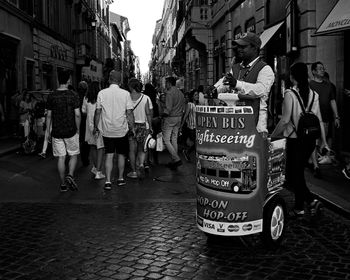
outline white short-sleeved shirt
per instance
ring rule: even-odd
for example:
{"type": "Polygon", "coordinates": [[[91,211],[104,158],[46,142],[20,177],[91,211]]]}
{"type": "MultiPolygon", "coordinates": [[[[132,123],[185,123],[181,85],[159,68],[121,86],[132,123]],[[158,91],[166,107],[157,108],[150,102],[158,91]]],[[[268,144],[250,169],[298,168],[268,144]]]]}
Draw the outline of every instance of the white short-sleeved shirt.
{"type": "Polygon", "coordinates": [[[99,92],[97,98],[96,109],[102,109],[101,116],[101,123],[102,135],[105,137],[117,138],[125,136],[128,131],[128,125],[126,115],[126,110],[130,110],[133,109],[133,104],[128,91],[121,89],[117,84],[113,84],[108,88],[104,89],[99,92]]]}
{"type": "Polygon", "coordinates": [[[135,108],[134,111],[133,110],[134,115],[135,123],[147,123],[146,109],[145,109],[147,105],[147,101],[148,101],[148,105],[150,110],[154,109],[153,108],[153,106],[149,96],[142,94],[141,94],[140,98],[134,101],[132,101],[133,103],[133,108],[135,108]],[[136,104],[137,106],[135,109],[136,104]],[[142,97],[142,101],[141,99],[142,97]]]}

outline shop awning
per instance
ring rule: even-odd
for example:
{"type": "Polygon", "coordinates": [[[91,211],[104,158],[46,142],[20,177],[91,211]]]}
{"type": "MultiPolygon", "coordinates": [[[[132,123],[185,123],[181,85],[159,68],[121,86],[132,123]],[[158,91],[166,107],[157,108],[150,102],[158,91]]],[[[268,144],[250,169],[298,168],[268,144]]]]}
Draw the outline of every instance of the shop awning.
{"type": "Polygon", "coordinates": [[[314,36],[324,35],[341,31],[348,29],[350,29],[350,1],[348,0],[339,0],[336,4],[322,23],[315,33],[314,36]]]}
{"type": "Polygon", "coordinates": [[[263,31],[263,32],[260,36],[260,38],[262,42],[261,48],[263,48],[272,37],[282,25],[285,22],[281,22],[277,24],[263,31]]]}

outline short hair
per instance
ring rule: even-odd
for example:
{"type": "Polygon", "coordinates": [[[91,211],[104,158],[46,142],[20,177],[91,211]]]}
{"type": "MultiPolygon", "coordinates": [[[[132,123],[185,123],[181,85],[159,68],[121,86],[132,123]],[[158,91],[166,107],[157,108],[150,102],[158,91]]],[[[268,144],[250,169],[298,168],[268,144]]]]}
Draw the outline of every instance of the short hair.
{"type": "Polygon", "coordinates": [[[60,85],[63,84],[67,84],[68,81],[70,77],[71,73],[69,70],[60,70],[62,71],[58,71],[58,81],[60,85]]]}
{"type": "Polygon", "coordinates": [[[173,86],[177,85],[176,84],[176,78],[171,76],[169,78],[168,76],[165,80],[167,81],[165,82],[168,82],[173,86]]]}
{"type": "Polygon", "coordinates": [[[109,74],[109,82],[111,83],[113,83],[117,84],[121,82],[122,77],[120,71],[112,70],[109,74]]]}
{"type": "Polygon", "coordinates": [[[85,92],[88,90],[88,86],[87,82],[83,81],[80,81],[78,85],[78,89],[80,89],[85,92]]]}
{"type": "Polygon", "coordinates": [[[311,71],[316,71],[317,67],[320,63],[322,65],[324,64],[320,61],[315,61],[317,62],[312,63],[311,67],[311,71]]]}

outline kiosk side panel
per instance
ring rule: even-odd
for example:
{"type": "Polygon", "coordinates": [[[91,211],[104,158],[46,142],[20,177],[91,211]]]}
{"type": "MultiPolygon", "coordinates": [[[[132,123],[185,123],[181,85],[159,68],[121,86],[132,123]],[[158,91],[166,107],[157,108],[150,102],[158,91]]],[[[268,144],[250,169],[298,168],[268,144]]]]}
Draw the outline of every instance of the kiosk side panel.
{"type": "Polygon", "coordinates": [[[263,205],[267,192],[266,184],[267,164],[267,141],[256,130],[252,107],[228,107],[196,106],[197,133],[196,137],[197,145],[197,224],[201,230],[212,234],[229,236],[253,234],[262,231],[263,205]]]}

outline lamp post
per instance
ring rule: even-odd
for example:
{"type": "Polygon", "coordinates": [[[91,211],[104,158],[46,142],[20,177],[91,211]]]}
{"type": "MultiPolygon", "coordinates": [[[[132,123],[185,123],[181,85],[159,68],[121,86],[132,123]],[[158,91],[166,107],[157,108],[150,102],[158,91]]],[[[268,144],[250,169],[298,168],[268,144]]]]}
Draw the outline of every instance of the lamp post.
{"type": "Polygon", "coordinates": [[[96,26],[96,22],[97,22],[95,18],[94,20],[93,20],[90,22],[91,24],[90,28],[82,29],[73,29],[72,31],[73,35],[78,35],[83,33],[87,31],[90,31],[95,30],[96,26]]]}

